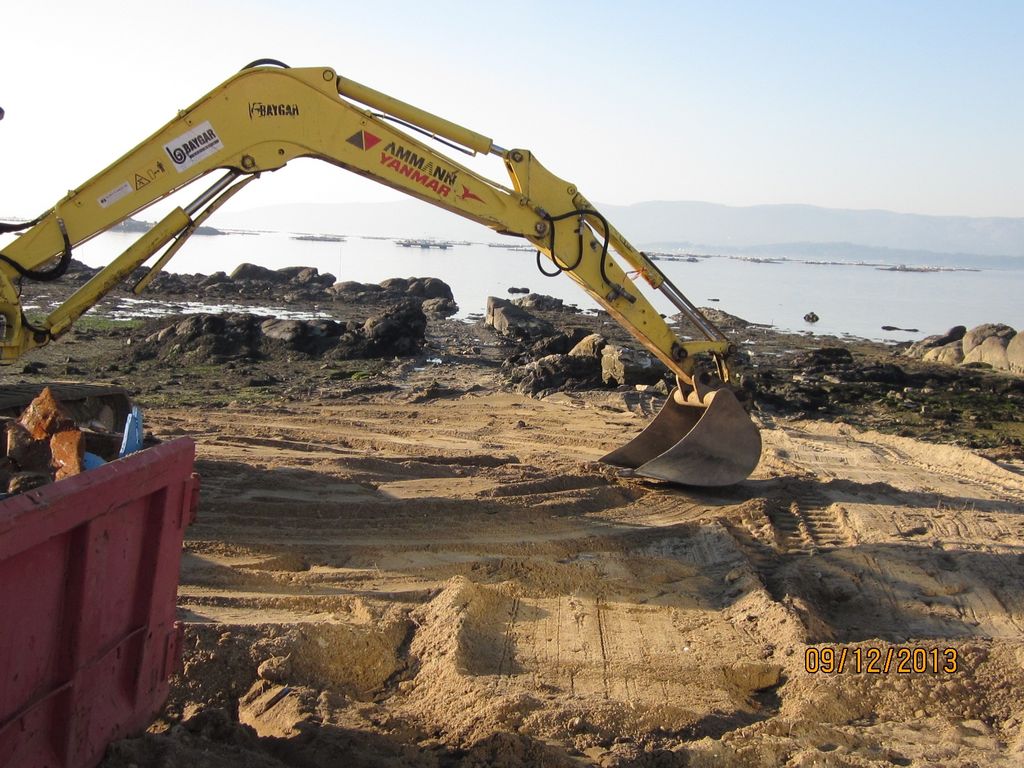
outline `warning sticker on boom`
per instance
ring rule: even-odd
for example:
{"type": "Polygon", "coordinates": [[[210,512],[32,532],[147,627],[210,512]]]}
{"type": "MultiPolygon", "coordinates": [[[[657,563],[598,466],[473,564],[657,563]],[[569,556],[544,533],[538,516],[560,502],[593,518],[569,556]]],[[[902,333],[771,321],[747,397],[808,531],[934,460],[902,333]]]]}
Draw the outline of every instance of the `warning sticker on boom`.
{"type": "Polygon", "coordinates": [[[220,138],[212,127],[209,121],[204,122],[169,142],[164,147],[173,165],[178,172],[182,172],[205,159],[223,148],[223,144],[220,138]]]}

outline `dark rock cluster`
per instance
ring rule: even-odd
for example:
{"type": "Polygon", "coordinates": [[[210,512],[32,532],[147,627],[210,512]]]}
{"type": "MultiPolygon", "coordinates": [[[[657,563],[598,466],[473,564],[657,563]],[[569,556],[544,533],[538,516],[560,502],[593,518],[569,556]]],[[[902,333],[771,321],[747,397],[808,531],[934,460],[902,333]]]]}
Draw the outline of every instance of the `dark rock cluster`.
{"type": "Polygon", "coordinates": [[[743,378],[743,388],[755,392],[757,403],[784,412],[808,413],[841,409],[844,405],[882,397],[907,385],[910,377],[901,367],[891,363],[879,362],[861,363],[855,360],[850,350],[844,347],[824,347],[780,359],[776,365],[747,373],[743,378]]]}
{"type": "Polygon", "coordinates": [[[532,310],[550,313],[573,313],[578,310],[565,306],[561,299],[531,294],[512,301],[492,297],[488,299],[485,322],[515,350],[504,361],[502,368],[508,387],[521,393],[541,397],[555,392],[643,384],[653,384],[665,378],[667,371],[662,364],[646,352],[610,343],[606,338],[583,327],[562,324],[558,330],[553,322],[534,314],[532,310]]]}
{"type": "Polygon", "coordinates": [[[514,390],[528,395],[541,397],[559,391],[597,388],[602,386],[601,373],[601,351],[607,342],[598,334],[587,334],[586,329],[571,329],[566,332],[558,332],[540,340],[506,359],[502,367],[508,385],[514,390]]]}
{"type": "Polygon", "coordinates": [[[379,284],[370,284],[348,281],[333,284],[326,292],[335,300],[360,302],[386,300],[394,300],[400,297],[412,298],[421,302],[423,311],[427,316],[446,317],[456,314],[458,310],[451,288],[443,281],[437,278],[399,278],[388,278],[379,284]]]}
{"type": "MultiPolygon", "coordinates": [[[[298,266],[273,269],[249,263],[241,263],[229,274],[221,270],[210,275],[196,274],[159,273],[147,289],[147,293],[168,297],[210,299],[244,299],[294,303],[393,303],[403,299],[413,299],[421,304],[426,316],[447,317],[459,312],[450,286],[438,278],[390,278],[378,284],[368,284],[351,281],[338,282],[333,274],[319,272],[318,268],[298,266]]],[[[99,271],[72,259],[66,278],[72,284],[83,284],[99,271]]],[[[140,268],[128,278],[128,284],[133,284],[146,273],[146,268],[140,268]]]]}
{"type": "Polygon", "coordinates": [[[157,358],[163,360],[181,359],[190,363],[217,363],[232,359],[260,359],[281,352],[291,352],[337,360],[406,356],[416,354],[424,343],[427,322],[420,303],[406,298],[363,321],[341,322],[329,319],[290,319],[260,316],[249,313],[199,314],[167,318],[148,324],[131,347],[131,358],[136,361],[157,358]]]}
{"type": "Polygon", "coordinates": [[[982,369],[923,364],[909,359],[905,365],[885,360],[862,360],[844,347],[836,346],[776,356],[769,365],[746,369],[741,376],[742,386],[752,398],[756,408],[784,415],[839,418],[854,424],[885,429],[907,429],[918,435],[942,437],[954,424],[964,443],[973,447],[986,447],[994,442],[1008,442],[988,433],[994,423],[1012,423],[1018,420],[1024,404],[1024,380],[994,374],[982,369]]]}
{"type": "Polygon", "coordinates": [[[275,270],[252,264],[244,263],[239,265],[229,274],[219,271],[209,275],[193,275],[162,273],[154,280],[150,288],[152,292],[172,296],[198,295],[214,298],[229,298],[269,299],[290,302],[323,300],[326,296],[326,291],[337,281],[332,274],[321,274],[315,267],[288,267],[275,270]]]}

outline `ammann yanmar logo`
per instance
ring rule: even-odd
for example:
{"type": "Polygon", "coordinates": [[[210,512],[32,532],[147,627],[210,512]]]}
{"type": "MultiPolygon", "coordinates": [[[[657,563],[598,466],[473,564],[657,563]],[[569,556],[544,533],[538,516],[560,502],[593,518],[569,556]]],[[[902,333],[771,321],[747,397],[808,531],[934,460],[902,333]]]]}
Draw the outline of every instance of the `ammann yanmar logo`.
{"type": "Polygon", "coordinates": [[[164,145],[165,150],[176,170],[182,172],[223,148],[223,144],[220,138],[212,127],[209,121],[205,121],[164,145]]]}

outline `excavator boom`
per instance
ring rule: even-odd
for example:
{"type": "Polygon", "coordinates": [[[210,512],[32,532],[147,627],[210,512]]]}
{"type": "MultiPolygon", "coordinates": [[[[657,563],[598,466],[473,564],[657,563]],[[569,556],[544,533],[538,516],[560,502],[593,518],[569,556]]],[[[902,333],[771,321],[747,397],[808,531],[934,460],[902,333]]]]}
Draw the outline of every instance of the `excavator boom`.
{"type": "Polygon", "coordinates": [[[634,248],[572,184],[552,174],[527,149],[503,149],[490,138],[341,76],[329,68],[291,68],[266,60],[245,67],[36,219],[0,255],[0,361],[8,362],[64,333],[74,321],[140,265],[164,250],[134,290],[141,291],[203,220],[260,173],[277,170],[299,156],[320,159],[477,222],[497,232],[525,238],[592,297],[676,375],[679,386],[664,408],[659,434],[691,424],[674,439],[641,434],[634,442],[643,450],[615,451],[605,459],[645,475],[697,485],[726,484],[745,479],[759,460],[760,442],[756,428],[745,415],[726,383],[729,340],[705,318],[644,254],[634,248]],[[16,279],[56,279],[67,267],[73,248],[189,184],[218,171],[223,174],[190,204],[172,211],[40,323],[29,323],[22,310],[16,279]],[[500,155],[509,176],[509,187],[495,182],[445,156],[400,125],[466,152],[500,155]],[[669,327],[617,260],[661,293],[706,337],[698,341],[683,340],[669,327]],[[711,354],[723,386],[703,392],[695,381],[695,360],[700,354],[711,354]],[[701,434],[699,453],[721,466],[712,474],[686,452],[688,432],[701,434]],[[644,470],[658,457],[677,469],[644,470]],[[672,449],[651,455],[650,445],[665,443],[672,449]]]}

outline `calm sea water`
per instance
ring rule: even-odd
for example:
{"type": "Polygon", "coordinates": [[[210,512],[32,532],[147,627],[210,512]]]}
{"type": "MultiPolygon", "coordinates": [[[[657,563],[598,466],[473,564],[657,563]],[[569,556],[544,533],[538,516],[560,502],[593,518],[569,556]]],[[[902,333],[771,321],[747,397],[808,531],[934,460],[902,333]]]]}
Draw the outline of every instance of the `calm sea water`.
{"type": "MultiPolygon", "coordinates": [[[[754,322],[770,324],[780,329],[895,341],[917,339],[959,325],[972,326],[987,322],[1001,322],[1024,330],[1024,270],[986,270],[975,272],[895,272],[857,265],[818,265],[799,262],[760,263],[717,257],[694,262],[662,261],[658,264],[695,305],[714,307],[754,322]],[[821,319],[812,326],[802,317],[813,310],[821,319]],[[883,332],[883,324],[918,331],[883,332]]],[[[435,276],[450,284],[463,315],[483,312],[488,295],[509,298],[508,287],[525,287],[534,292],[555,296],[587,310],[598,306],[567,277],[546,278],[537,272],[534,253],[481,244],[455,245],[446,250],[399,247],[393,240],[350,238],[343,242],[301,241],[280,233],[194,236],[169,264],[168,271],[183,273],[230,271],[242,261],[268,267],[313,266],[342,280],[376,283],[388,277],[435,276]]],[[[80,247],[75,255],[92,266],[105,265],[135,239],[132,235],[107,233],[80,247]]],[[[671,314],[674,308],[656,292],[647,293],[659,310],[671,314]]]]}

